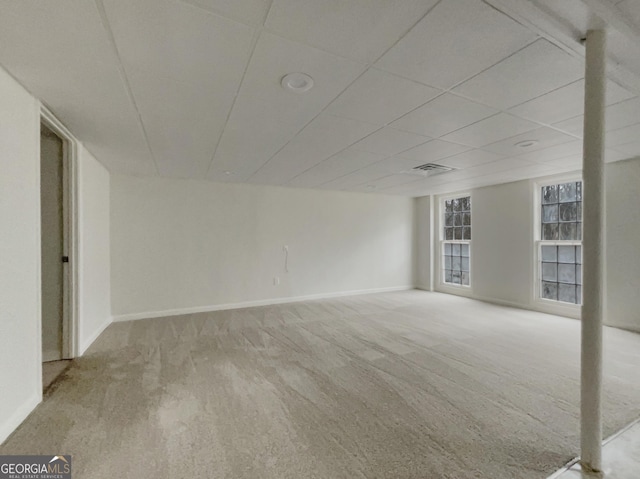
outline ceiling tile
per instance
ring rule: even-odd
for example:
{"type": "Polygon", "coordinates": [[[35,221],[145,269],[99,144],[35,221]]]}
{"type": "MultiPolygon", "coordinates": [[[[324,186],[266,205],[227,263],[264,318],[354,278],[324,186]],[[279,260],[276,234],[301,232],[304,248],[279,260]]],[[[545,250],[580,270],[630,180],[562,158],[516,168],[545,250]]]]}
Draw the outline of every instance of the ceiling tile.
{"type": "Polygon", "coordinates": [[[535,130],[525,133],[503,140],[484,146],[483,149],[505,156],[515,156],[520,155],[524,152],[530,152],[550,147],[555,145],[574,141],[575,137],[567,135],[556,130],[546,127],[542,127],[535,130]],[[523,148],[517,144],[525,141],[535,141],[537,143],[529,147],[523,148]]]}
{"type": "Polygon", "coordinates": [[[256,110],[269,112],[273,120],[281,123],[298,125],[298,130],[310,121],[365,70],[364,64],[348,60],[329,53],[263,32],[257,44],[240,89],[236,105],[240,104],[240,108],[250,111],[254,103],[256,110]],[[314,79],[313,89],[303,93],[290,92],[281,87],[281,78],[290,72],[304,72],[314,79]]]}
{"type": "Polygon", "coordinates": [[[473,178],[502,172],[517,168],[526,167],[532,165],[532,163],[516,158],[507,158],[484,164],[459,170],[445,174],[452,180],[456,180],[473,178]]]}
{"type": "MultiPolygon", "coordinates": [[[[584,98],[584,80],[579,80],[554,91],[529,101],[510,109],[510,112],[520,117],[543,123],[551,124],[583,114],[584,98]]],[[[633,94],[619,86],[614,81],[608,81],[607,86],[607,104],[613,104],[633,97],[633,94]]]]}
{"type": "Polygon", "coordinates": [[[454,91],[470,98],[498,108],[505,109],[542,95],[581,78],[584,74],[581,62],[566,53],[548,41],[540,39],[485,71],[472,78],[454,89],[454,91]]]}
{"type": "Polygon", "coordinates": [[[468,147],[446,141],[434,139],[424,144],[403,152],[397,156],[418,161],[421,164],[433,162],[438,162],[440,159],[460,153],[469,149],[468,147]]]}
{"type": "Polygon", "coordinates": [[[327,113],[338,116],[385,125],[426,102],[442,92],[438,90],[376,69],[369,69],[359,78],[326,109],[327,113]]]}
{"type": "Polygon", "coordinates": [[[354,149],[375,153],[387,157],[398,153],[426,142],[431,139],[424,136],[413,134],[387,127],[379,130],[353,145],[354,149]]]}
{"type": "Polygon", "coordinates": [[[578,155],[582,155],[582,140],[574,140],[535,151],[533,151],[518,155],[518,158],[534,162],[546,162],[570,156],[578,155]]]}
{"type": "Polygon", "coordinates": [[[216,14],[250,25],[262,25],[265,19],[270,4],[270,0],[180,0],[188,4],[191,4],[210,11],[216,14]]]}
{"type": "Polygon", "coordinates": [[[439,137],[445,134],[469,125],[497,113],[497,110],[448,93],[445,93],[413,111],[408,113],[391,124],[392,127],[407,131],[434,137],[439,137]]]}
{"type": "Polygon", "coordinates": [[[323,113],[315,119],[248,180],[252,183],[269,184],[284,184],[303,172],[340,151],[348,147],[377,129],[376,125],[359,121],[337,117],[323,113]]]}
{"type": "Polygon", "coordinates": [[[640,138],[640,123],[615,130],[607,132],[605,141],[608,148],[613,147],[617,149],[618,146],[626,143],[630,143],[636,141],[640,138]]]}
{"type": "Polygon", "coordinates": [[[640,98],[637,97],[632,99],[608,106],[605,113],[605,126],[608,132],[609,131],[632,125],[640,122],[640,98]]]}
{"type": "Polygon", "coordinates": [[[562,131],[579,137],[583,137],[583,125],[584,119],[583,115],[579,115],[581,116],[576,117],[556,123],[551,126],[562,131]]]}
{"type": "Polygon", "coordinates": [[[300,187],[315,187],[333,180],[378,162],[384,159],[384,157],[376,154],[363,151],[354,150],[353,148],[349,148],[340,152],[315,166],[289,181],[288,185],[300,187]]]}
{"type": "Polygon", "coordinates": [[[640,140],[621,145],[615,149],[605,149],[605,163],[614,162],[629,159],[640,155],[640,140]]]}
{"type": "Polygon", "coordinates": [[[437,0],[351,0],[347,2],[343,0],[274,0],[265,26],[277,34],[350,58],[369,63],[373,62],[399,39],[435,4],[437,0]]]}
{"type": "MultiPolygon", "coordinates": [[[[640,98],[636,97],[631,99],[614,104],[607,107],[605,113],[605,127],[607,131],[615,130],[638,123],[640,123],[640,98]]],[[[584,116],[582,115],[556,123],[552,126],[568,133],[581,137],[583,136],[583,128],[584,116]]]]}
{"type": "Polygon", "coordinates": [[[223,90],[230,95],[235,95],[237,85],[248,62],[253,35],[253,29],[245,25],[202,11],[184,3],[167,0],[103,0],[113,34],[125,67],[146,70],[154,75],[167,77],[177,81],[205,88],[223,90]]]}
{"type": "Polygon", "coordinates": [[[391,175],[374,180],[366,184],[360,185],[354,188],[350,188],[351,190],[360,191],[383,192],[386,188],[395,187],[416,181],[416,177],[408,174],[400,174],[398,175],[391,175]],[[371,188],[372,185],[375,188],[371,188]]]}
{"type": "Polygon", "coordinates": [[[87,148],[112,172],[142,175],[156,175],[156,170],[139,119],[122,80],[118,66],[117,56],[108,39],[95,3],[70,0],[47,2],[26,0],[18,2],[4,2],[0,19],[0,63],[25,87],[51,109],[54,113],[87,148]]]}
{"type": "Polygon", "coordinates": [[[496,161],[503,158],[503,156],[482,150],[474,149],[462,153],[439,160],[438,163],[445,166],[449,166],[458,169],[462,169],[472,167],[491,162],[496,161]]]}
{"type": "Polygon", "coordinates": [[[539,128],[539,125],[517,117],[504,113],[500,113],[444,136],[442,139],[475,147],[479,147],[529,131],[539,128]]]}
{"type": "Polygon", "coordinates": [[[474,0],[447,0],[441,2],[402,39],[377,62],[377,66],[388,71],[434,86],[447,89],[489,67],[533,41],[537,37],[527,29],[483,2],[474,0]]]}
{"type": "Polygon", "coordinates": [[[133,94],[136,100],[151,146],[161,176],[180,177],[184,178],[205,176],[209,167],[217,141],[222,131],[230,106],[231,98],[226,98],[215,91],[208,92],[199,91],[188,85],[176,82],[164,77],[155,77],[146,72],[130,72],[129,78],[133,94]]]}
{"type": "Polygon", "coordinates": [[[274,119],[271,102],[266,104],[255,99],[249,102],[236,102],[218,145],[209,175],[212,180],[226,182],[238,182],[246,180],[257,171],[260,167],[289,141],[293,138],[300,128],[298,124],[283,123],[274,119]]]}

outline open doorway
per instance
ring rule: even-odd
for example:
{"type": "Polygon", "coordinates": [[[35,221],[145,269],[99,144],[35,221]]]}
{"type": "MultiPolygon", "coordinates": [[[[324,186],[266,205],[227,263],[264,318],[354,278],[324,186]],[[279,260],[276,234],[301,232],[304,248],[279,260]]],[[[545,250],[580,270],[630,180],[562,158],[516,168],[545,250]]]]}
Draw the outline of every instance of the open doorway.
{"type": "Polygon", "coordinates": [[[71,198],[70,183],[70,140],[52,123],[43,118],[40,130],[40,176],[41,224],[41,296],[43,383],[44,390],[66,369],[75,353],[73,346],[71,287],[72,273],[70,269],[72,232],[70,221],[71,198]]]}

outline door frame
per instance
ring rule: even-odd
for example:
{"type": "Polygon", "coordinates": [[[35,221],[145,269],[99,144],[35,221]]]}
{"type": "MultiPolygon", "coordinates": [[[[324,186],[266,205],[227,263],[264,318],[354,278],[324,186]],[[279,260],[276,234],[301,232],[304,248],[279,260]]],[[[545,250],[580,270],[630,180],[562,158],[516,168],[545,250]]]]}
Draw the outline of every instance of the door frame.
{"type": "Polygon", "coordinates": [[[77,189],[78,183],[78,146],[77,141],[69,131],[44,104],[40,104],[40,121],[60,137],[63,143],[63,255],[68,256],[69,261],[63,269],[63,308],[62,331],[62,359],[74,359],[78,354],[78,257],[78,193],[77,189]]]}

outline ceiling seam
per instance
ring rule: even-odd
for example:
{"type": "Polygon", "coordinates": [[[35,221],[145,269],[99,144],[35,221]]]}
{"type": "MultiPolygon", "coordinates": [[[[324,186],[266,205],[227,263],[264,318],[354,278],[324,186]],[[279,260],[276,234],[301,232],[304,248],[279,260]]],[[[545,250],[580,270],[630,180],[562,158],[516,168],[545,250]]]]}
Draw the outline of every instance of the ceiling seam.
{"type": "MultiPolygon", "coordinates": [[[[246,181],[250,180],[259,172],[276,156],[287,146],[310,124],[324,112],[337,99],[351,86],[368,71],[378,61],[388,52],[393,48],[403,39],[425,18],[431,13],[436,6],[440,4],[443,0],[439,0],[430,7],[424,15],[423,15],[412,25],[390,46],[372,62],[370,64],[366,64],[364,71],[351,82],[330,101],[308,122],[300,129],[296,133],[292,138],[288,141],[256,170],[248,177],[246,181]]],[[[374,133],[385,127],[383,126],[371,133],[374,133]]]]}
{"type": "Polygon", "coordinates": [[[265,16],[263,20],[262,26],[255,27],[254,35],[252,40],[252,44],[250,48],[247,62],[244,69],[232,102],[226,116],[223,128],[218,136],[205,176],[208,178],[213,166],[218,148],[227,127],[238,97],[244,83],[246,75],[251,63],[260,38],[264,29],[264,25],[273,5],[273,0],[271,0],[265,16]]]}
{"type": "MultiPolygon", "coordinates": [[[[286,185],[301,175],[318,165],[328,160],[332,157],[344,151],[363,139],[376,133],[396,121],[424,106],[447,93],[450,93],[467,100],[485,106],[492,108],[497,111],[497,113],[476,121],[470,124],[452,131],[433,139],[438,139],[444,136],[473,125],[481,121],[488,119],[501,113],[511,114],[505,110],[494,107],[471,99],[463,95],[451,91],[452,89],[492,68],[516,54],[520,52],[541,39],[542,38],[538,36],[530,42],[497,62],[467,78],[457,83],[446,89],[429,85],[395,74],[374,66],[381,58],[399,42],[429,13],[441,2],[438,2],[417,22],[399,39],[369,66],[361,76],[371,68],[408,80],[439,90],[439,94],[413,109],[402,115],[386,123],[381,127],[363,138],[351,144],[327,158],[319,162],[302,172],[286,181],[283,185],[286,185]]],[[[298,132],[296,136],[310,123],[344,93],[359,77],[358,77],[336,97],[326,105],[324,109],[298,132]]],[[[258,172],[295,138],[295,136],[279,150],[247,179],[249,180],[258,172]]],[[[445,140],[441,140],[467,147],[473,149],[475,147],[445,140]]],[[[386,160],[392,158],[395,154],[385,159],[386,160]]],[[[332,115],[342,118],[340,115],[332,115]]],[[[537,121],[532,123],[540,124],[537,121]]]]}
{"type": "Polygon", "coordinates": [[[144,125],[143,119],[136,101],[119,52],[114,35],[109,22],[105,7],[102,0],[95,0],[95,4],[98,10],[102,24],[117,60],[117,65],[128,96],[135,111],[148,149],[156,171],[157,175],[160,176],[160,172],[157,161],[149,140],[148,134],[144,125]]]}

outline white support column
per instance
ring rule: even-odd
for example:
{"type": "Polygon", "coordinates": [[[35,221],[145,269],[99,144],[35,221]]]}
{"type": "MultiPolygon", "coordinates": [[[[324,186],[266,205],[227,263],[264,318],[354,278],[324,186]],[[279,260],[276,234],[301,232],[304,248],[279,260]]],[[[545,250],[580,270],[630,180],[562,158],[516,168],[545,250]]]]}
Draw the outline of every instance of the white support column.
{"type": "Polygon", "coordinates": [[[602,379],[602,338],[604,303],[604,257],[605,253],[604,220],[605,203],[604,186],[604,120],[606,73],[606,32],[602,30],[588,30],[586,42],[585,100],[583,155],[583,178],[584,188],[583,211],[583,287],[581,354],[581,463],[584,470],[601,471],[602,431],[601,399],[602,379]]]}

